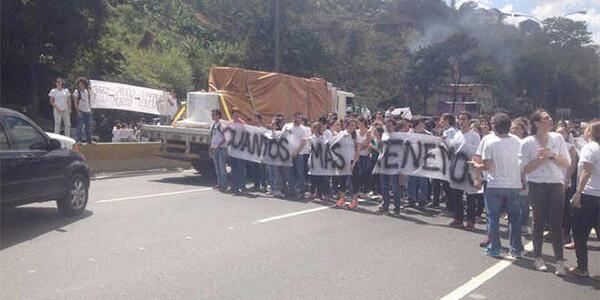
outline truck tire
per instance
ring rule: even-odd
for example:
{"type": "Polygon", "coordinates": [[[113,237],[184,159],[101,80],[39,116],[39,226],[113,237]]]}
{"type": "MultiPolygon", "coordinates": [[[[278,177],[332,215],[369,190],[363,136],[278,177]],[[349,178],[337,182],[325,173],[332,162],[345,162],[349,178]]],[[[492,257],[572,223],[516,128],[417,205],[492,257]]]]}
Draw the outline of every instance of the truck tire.
{"type": "Polygon", "coordinates": [[[89,186],[89,182],[85,176],[79,173],[74,173],[68,181],[65,193],[62,199],[57,200],[57,206],[60,213],[66,216],[73,216],[81,214],[84,210],[87,204],[88,198],[89,186]]]}
{"type": "Polygon", "coordinates": [[[214,167],[212,160],[195,160],[191,162],[192,167],[198,172],[204,174],[208,173],[212,175],[214,167]]]}

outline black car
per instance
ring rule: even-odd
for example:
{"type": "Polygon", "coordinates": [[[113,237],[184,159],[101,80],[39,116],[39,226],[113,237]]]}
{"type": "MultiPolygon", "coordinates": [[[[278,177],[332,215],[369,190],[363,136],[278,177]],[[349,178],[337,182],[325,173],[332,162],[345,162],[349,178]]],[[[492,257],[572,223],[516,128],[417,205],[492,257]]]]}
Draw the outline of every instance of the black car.
{"type": "Polygon", "coordinates": [[[88,166],[83,155],[68,149],[62,149],[59,141],[51,138],[38,126],[31,120],[18,112],[4,108],[0,108],[0,201],[3,208],[9,208],[30,203],[56,200],[59,212],[70,216],[80,214],[85,208],[87,204],[90,179],[88,166]]]}

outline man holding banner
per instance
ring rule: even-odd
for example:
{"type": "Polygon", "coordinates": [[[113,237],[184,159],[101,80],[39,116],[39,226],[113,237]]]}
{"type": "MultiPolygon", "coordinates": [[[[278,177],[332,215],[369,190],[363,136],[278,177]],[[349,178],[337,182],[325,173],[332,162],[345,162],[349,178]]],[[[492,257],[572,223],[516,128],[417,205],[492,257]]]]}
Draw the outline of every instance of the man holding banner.
{"type": "MultiPolygon", "coordinates": [[[[464,227],[464,222],[465,206],[463,200],[463,194],[466,194],[467,207],[466,208],[467,222],[466,229],[474,229],[475,220],[477,197],[481,196],[481,191],[474,189],[470,189],[464,190],[456,188],[450,185],[448,192],[448,199],[455,205],[453,206],[454,220],[450,224],[451,227],[462,228],[464,227]]],[[[475,131],[471,129],[471,115],[467,112],[460,112],[458,120],[458,124],[460,127],[460,132],[456,133],[454,140],[454,146],[457,151],[461,151],[465,153],[470,157],[474,155],[480,143],[480,137],[475,131]]]]}
{"type": "Polygon", "coordinates": [[[225,191],[228,185],[227,183],[226,162],[227,158],[226,145],[226,141],[221,123],[222,113],[220,109],[214,109],[211,113],[213,122],[211,125],[211,144],[209,153],[213,160],[217,181],[216,188],[221,191],[225,191]]]}
{"type": "Polygon", "coordinates": [[[290,140],[292,161],[292,166],[286,168],[286,180],[289,186],[289,196],[293,197],[297,197],[300,199],[304,199],[304,186],[305,182],[304,169],[304,159],[303,155],[308,153],[302,152],[308,144],[309,132],[302,124],[304,118],[302,112],[295,112],[293,121],[284,125],[282,131],[290,136],[290,140]]]}

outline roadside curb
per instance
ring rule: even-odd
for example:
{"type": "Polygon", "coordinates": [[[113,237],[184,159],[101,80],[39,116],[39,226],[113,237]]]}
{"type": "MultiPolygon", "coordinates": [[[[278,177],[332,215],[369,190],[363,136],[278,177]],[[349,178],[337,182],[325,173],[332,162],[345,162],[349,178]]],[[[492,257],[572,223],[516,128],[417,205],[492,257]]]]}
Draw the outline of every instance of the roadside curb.
{"type": "Polygon", "coordinates": [[[186,171],[190,172],[194,172],[194,169],[180,168],[159,168],[155,169],[132,171],[127,171],[111,173],[101,172],[92,175],[90,179],[93,181],[97,181],[102,180],[119,178],[132,177],[149,175],[162,174],[175,173],[186,172],[186,171]]]}

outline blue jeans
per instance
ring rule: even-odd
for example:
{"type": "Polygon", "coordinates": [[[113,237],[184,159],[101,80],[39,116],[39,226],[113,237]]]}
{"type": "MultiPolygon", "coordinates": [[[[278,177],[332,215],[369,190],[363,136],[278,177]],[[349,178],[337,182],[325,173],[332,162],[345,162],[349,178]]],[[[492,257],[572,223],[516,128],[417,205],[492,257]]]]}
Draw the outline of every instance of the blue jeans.
{"type": "Polygon", "coordinates": [[[407,183],[407,190],[409,197],[410,201],[416,201],[420,204],[423,205],[427,202],[427,198],[429,194],[429,179],[425,177],[408,176],[407,183]]]}
{"type": "Polygon", "coordinates": [[[217,179],[217,185],[222,188],[227,188],[227,175],[226,168],[227,152],[225,147],[221,147],[214,150],[212,160],[213,158],[214,167],[217,179]]]}
{"type": "Polygon", "coordinates": [[[80,141],[84,141],[83,137],[83,133],[85,133],[85,142],[86,142],[90,143],[92,140],[90,123],[91,125],[91,112],[80,112],[80,114],[77,126],[77,140],[80,141]]]}
{"type": "Polygon", "coordinates": [[[246,174],[245,161],[240,159],[231,157],[230,159],[231,169],[231,182],[232,188],[235,192],[242,189],[245,188],[246,178],[246,174]]]}
{"type": "Polygon", "coordinates": [[[265,169],[263,164],[261,164],[254,162],[248,161],[246,165],[248,172],[249,179],[254,183],[255,187],[259,188],[263,185],[265,181],[264,177],[265,169]]]}
{"type": "Polygon", "coordinates": [[[373,169],[370,166],[370,160],[369,156],[365,156],[361,155],[359,158],[358,164],[360,177],[359,187],[358,191],[363,193],[367,193],[371,184],[372,179],[372,175],[371,174],[373,169]]]}
{"type": "Polygon", "coordinates": [[[401,204],[401,197],[399,187],[399,175],[380,175],[381,189],[381,194],[383,197],[383,208],[389,208],[390,202],[390,189],[393,196],[394,202],[394,207],[396,211],[400,210],[401,204]]]}
{"type": "Polygon", "coordinates": [[[521,217],[522,223],[521,221],[522,226],[528,226],[529,224],[530,208],[528,195],[520,195],[521,213],[521,217]]]}
{"type": "Polygon", "coordinates": [[[290,192],[293,194],[300,193],[298,194],[302,195],[304,191],[304,182],[305,184],[304,175],[304,159],[303,155],[298,155],[292,159],[293,165],[292,167],[287,167],[287,176],[286,180],[288,181],[290,192]]]}
{"type": "Polygon", "coordinates": [[[282,175],[281,168],[283,167],[271,165],[267,165],[266,168],[267,180],[268,182],[271,186],[271,191],[272,193],[276,193],[281,191],[281,183],[282,175]]]}
{"type": "Polygon", "coordinates": [[[488,235],[490,238],[490,243],[487,248],[488,252],[495,255],[499,255],[501,246],[499,227],[499,219],[503,208],[507,208],[509,221],[509,231],[510,249],[511,253],[519,254],[523,251],[523,247],[521,239],[521,204],[519,193],[521,189],[515,188],[499,188],[487,187],[485,194],[485,201],[488,212],[488,235]]]}

